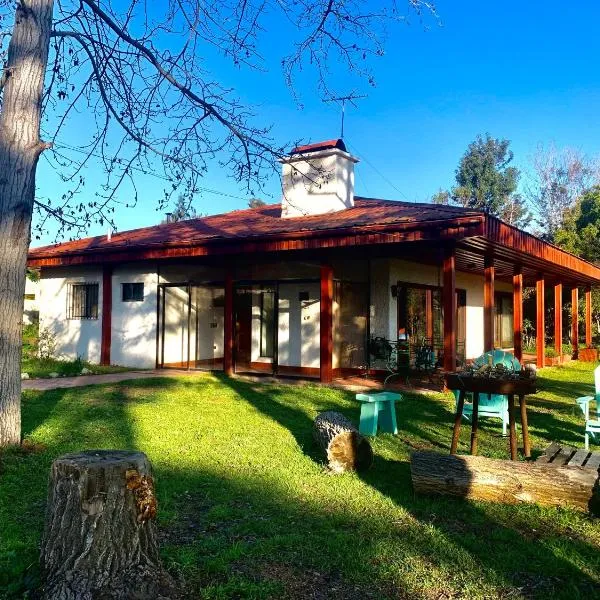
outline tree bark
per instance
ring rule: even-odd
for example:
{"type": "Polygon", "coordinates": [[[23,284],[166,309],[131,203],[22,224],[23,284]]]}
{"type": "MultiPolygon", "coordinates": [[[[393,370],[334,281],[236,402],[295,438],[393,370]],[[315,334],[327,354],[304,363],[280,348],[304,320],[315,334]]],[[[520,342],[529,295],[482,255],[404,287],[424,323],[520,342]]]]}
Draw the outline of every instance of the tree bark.
{"type": "Polygon", "coordinates": [[[595,511],[598,504],[598,471],[581,467],[563,467],[547,464],[498,460],[475,456],[444,455],[432,452],[414,452],[411,456],[411,472],[414,489],[416,493],[450,495],[471,499],[497,502],[509,504],[528,503],[536,503],[552,506],[567,506],[581,510],[595,511]]]}
{"type": "Polygon", "coordinates": [[[313,436],[318,445],[326,452],[328,463],[331,470],[337,474],[348,470],[367,470],[373,463],[373,452],[367,439],[361,436],[350,420],[340,413],[333,411],[326,411],[317,415],[314,423],[313,436]]]}
{"type": "Polygon", "coordinates": [[[51,470],[46,524],[41,546],[41,567],[45,600],[153,599],[164,598],[173,599],[179,596],[176,586],[161,566],[155,528],[156,503],[150,465],[145,455],[139,452],[100,450],[66,455],[54,461],[51,470]]]}
{"type": "Polygon", "coordinates": [[[4,84],[0,117],[0,307],[0,357],[0,446],[20,443],[20,408],[21,382],[20,378],[22,323],[27,253],[30,240],[31,219],[35,192],[35,173],[39,157],[45,146],[40,139],[40,122],[44,79],[47,63],[52,20],[53,0],[21,0],[17,5],[12,36],[9,44],[7,61],[2,80],[4,84]]]}

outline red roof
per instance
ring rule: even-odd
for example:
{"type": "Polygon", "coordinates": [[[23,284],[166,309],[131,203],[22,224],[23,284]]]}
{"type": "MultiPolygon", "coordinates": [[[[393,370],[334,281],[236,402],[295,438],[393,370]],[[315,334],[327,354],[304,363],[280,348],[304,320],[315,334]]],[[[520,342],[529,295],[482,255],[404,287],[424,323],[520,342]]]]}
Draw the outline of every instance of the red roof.
{"type": "Polygon", "coordinates": [[[366,226],[399,224],[403,223],[441,221],[463,217],[480,217],[483,213],[463,208],[423,203],[417,203],[361,198],[355,198],[355,206],[338,212],[293,218],[281,218],[281,204],[269,205],[189,220],[164,224],[116,233],[108,240],[106,235],[30,249],[28,259],[32,260],[76,254],[84,254],[115,250],[124,251],[144,248],[203,244],[220,240],[248,240],[279,235],[332,230],[338,232],[366,226]]]}
{"type": "Polygon", "coordinates": [[[342,139],[334,139],[295,147],[292,151],[292,154],[301,154],[336,148],[346,152],[346,147],[342,139]]]}

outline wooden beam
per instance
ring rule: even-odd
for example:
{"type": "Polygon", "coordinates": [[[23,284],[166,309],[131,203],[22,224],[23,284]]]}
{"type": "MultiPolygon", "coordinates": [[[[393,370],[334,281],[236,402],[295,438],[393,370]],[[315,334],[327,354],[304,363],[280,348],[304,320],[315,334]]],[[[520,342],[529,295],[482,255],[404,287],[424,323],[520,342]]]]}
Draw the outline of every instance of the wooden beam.
{"type": "Polygon", "coordinates": [[[494,346],[494,296],[495,270],[493,257],[487,255],[484,260],[484,351],[488,351],[493,350],[494,346]]]}
{"type": "Polygon", "coordinates": [[[543,276],[540,275],[536,283],[536,364],[538,368],[543,368],[545,360],[545,282],[543,276]]]}
{"type": "Polygon", "coordinates": [[[320,379],[322,383],[329,383],[332,381],[333,369],[332,365],[333,355],[333,268],[329,265],[322,265],[320,272],[320,379]]]}
{"type": "Polygon", "coordinates": [[[101,352],[100,363],[105,366],[110,365],[111,357],[112,325],[112,266],[106,265],[103,267],[102,290],[102,311],[101,334],[101,352]]]}
{"type": "Polygon", "coordinates": [[[514,342],[513,340],[515,358],[521,362],[523,355],[522,347],[523,345],[523,276],[521,267],[517,266],[514,270],[513,279],[513,320],[514,342]]]}
{"type": "Polygon", "coordinates": [[[587,287],[585,293],[586,312],[585,315],[585,339],[586,347],[591,348],[592,346],[592,304],[591,287],[587,287]]]}
{"type": "Polygon", "coordinates": [[[425,292],[426,304],[426,335],[427,339],[433,343],[434,333],[434,327],[433,304],[433,291],[431,288],[427,288],[425,292]]]}
{"type": "Polygon", "coordinates": [[[562,317],[562,295],[563,287],[561,282],[554,285],[554,334],[555,350],[558,357],[562,357],[563,320],[562,317]]]}
{"type": "Polygon", "coordinates": [[[228,271],[225,278],[224,293],[225,297],[224,316],[224,371],[227,376],[233,374],[233,351],[234,341],[233,312],[233,278],[231,272],[228,271]]]}
{"type": "Polygon", "coordinates": [[[456,368],[456,319],[457,315],[456,290],[456,252],[454,247],[445,249],[443,261],[443,287],[442,291],[444,312],[443,324],[444,336],[444,371],[454,371],[456,368]]]}
{"type": "Polygon", "coordinates": [[[579,330],[578,321],[579,317],[578,312],[578,303],[579,301],[578,288],[574,286],[571,291],[571,342],[573,350],[573,358],[578,359],[579,343],[579,330]]]}

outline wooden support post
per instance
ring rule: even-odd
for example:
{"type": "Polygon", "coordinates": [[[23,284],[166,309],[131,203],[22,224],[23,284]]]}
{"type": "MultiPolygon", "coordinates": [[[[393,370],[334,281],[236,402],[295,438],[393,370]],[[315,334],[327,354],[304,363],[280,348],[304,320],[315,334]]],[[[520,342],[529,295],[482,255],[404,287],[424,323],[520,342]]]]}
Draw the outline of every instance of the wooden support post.
{"type": "Polygon", "coordinates": [[[521,267],[515,267],[513,278],[513,319],[514,339],[513,343],[514,347],[514,352],[515,358],[521,362],[523,354],[522,350],[523,340],[523,277],[521,267]]]}
{"type": "Polygon", "coordinates": [[[563,287],[561,283],[559,283],[554,285],[554,332],[555,350],[558,357],[562,362],[562,342],[563,330],[562,307],[562,291],[563,287]]]}
{"type": "Polygon", "coordinates": [[[456,287],[456,270],[455,272],[456,258],[455,249],[452,247],[445,250],[443,262],[443,288],[442,292],[444,313],[443,318],[444,342],[444,371],[454,371],[456,368],[456,322],[457,318],[456,287]]]}
{"type": "Polygon", "coordinates": [[[545,360],[545,282],[543,276],[540,275],[536,283],[536,364],[538,368],[543,368],[545,360]]]}
{"type": "Polygon", "coordinates": [[[102,290],[102,311],[101,334],[101,352],[100,363],[105,366],[110,365],[111,357],[112,325],[112,266],[105,265],[103,269],[102,290]]]}
{"type": "Polygon", "coordinates": [[[586,312],[585,315],[585,339],[586,347],[591,348],[592,346],[592,304],[591,287],[587,287],[585,293],[586,312]]]}
{"type": "Polygon", "coordinates": [[[320,273],[320,379],[322,383],[329,383],[332,381],[333,371],[332,365],[333,361],[333,268],[329,265],[322,265],[320,273]]]}
{"type": "Polygon", "coordinates": [[[229,270],[226,275],[224,289],[225,300],[224,313],[224,355],[223,368],[226,375],[231,375],[233,372],[233,348],[234,344],[233,309],[233,277],[229,270]]]}
{"type": "Polygon", "coordinates": [[[573,287],[571,291],[571,342],[573,350],[573,354],[572,358],[577,359],[579,350],[579,330],[578,321],[579,317],[578,308],[579,296],[577,287],[573,287]]]}
{"type": "Polygon", "coordinates": [[[433,289],[427,288],[425,292],[426,304],[426,335],[429,344],[429,339],[433,346],[434,330],[433,305],[433,289]]]}
{"type": "Polygon", "coordinates": [[[484,260],[484,351],[491,351],[494,347],[494,289],[495,271],[493,257],[487,255],[484,260]]]}

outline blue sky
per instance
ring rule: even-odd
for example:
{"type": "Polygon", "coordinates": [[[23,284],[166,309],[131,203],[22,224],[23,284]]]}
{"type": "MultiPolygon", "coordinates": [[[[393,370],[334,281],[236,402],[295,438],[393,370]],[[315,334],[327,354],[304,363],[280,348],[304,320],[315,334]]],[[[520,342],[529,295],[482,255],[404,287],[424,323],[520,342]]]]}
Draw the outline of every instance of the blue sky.
{"type": "MultiPolygon", "coordinates": [[[[476,134],[489,132],[492,136],[510,139],[517,166],[524,170],[539,143],[573,147],[591,155],[600,154],[600,36],[596,35],[600,16],[600,3],[496,1],[437,1],[440,24],[429,18],[425,27],[417,21],[392,28],[384,57],[372,63],[377,85],[356,90],[369,96],[359,102],[358,109],[348,108],[346,123],[346,143],[363,160],[357,167],[356,194],[400,200],[426,201],[439,189],[451,186],[457,162],[476,134]]],[[[302,109],[298,107],[284,83],[279,65],[281,40],[274,31],[268,31],[263,51],[271,68],[267,74],[234,70],[217,57],[210,58],[211,68],[249,104],[258,105],[259,117],[272,126],[276,139],[283,141],[300,137],[314,141],[339,135],[339,108],[321,102],[312,88],[310,76],[303,74],[302,109]]],[[[225,176],[215,163],[202,184],[231,196],[203,193],[194,204],[199,212],[211,214],[245,207],[247,194],[225,176]]],[[[118,206],[114,218],[119,231],[154,224],[163,217],[154,210],[163,182],[140,175],[137,185],[144,200],[134,210],[118,206]]],[[[61,184],[42,160],[37,189],[46,196],[61,193],[61,184]]],[[[274,175],[264,198],[269,202],[278,202],[278,180],[274,175]]],[[[87,173],[90,192],[99,180],[99,173],[87,173]]],[[[65,142],[77,144],[77,132],[71,130],[65,142]]],[[[343,82],[347,74],[334,71],[334,82],[343,82]]],[[[89,233],[105,233],[102,227],[94,227],[89,233]]],[[[50,235],[33,245],[52,241],[50,235]]]]}

